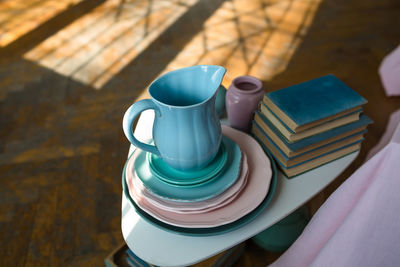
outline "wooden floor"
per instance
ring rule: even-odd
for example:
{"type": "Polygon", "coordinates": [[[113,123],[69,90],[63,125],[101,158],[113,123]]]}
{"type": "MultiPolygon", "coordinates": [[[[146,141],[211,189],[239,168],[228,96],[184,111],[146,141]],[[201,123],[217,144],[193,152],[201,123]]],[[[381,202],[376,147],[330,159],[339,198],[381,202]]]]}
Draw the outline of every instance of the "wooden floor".
{"type": "MultiPolygon", "coordinates": [[[[106,255],[123,241],[120,228],[121,172],[128,150],[128,142],[122,132],[121,122],[124,112],[131,103],[146,96],[144,89],[152,80],[165,71],[193,64],[221,64],[229,70],[223,84],[228,85],[235,76],[249,74],[262,79],[267,91],[274,90],[332,72],[368,100],[365,111],[375,122],[369,129],[359,157],[330,187],[311,201],[309,205],[313,213],[329,195],[362,164],[368,151],[376,144],[384,132],[391,113],[400,108],[400,97],[386,98],[377,71],[382,58],[400,43],[400,2],[396,0],[217,0],[188,0],[182,1],[152,0],[59,0],[0,1],[0,266],[101,266],[106,255]]],[[[262,250],[249,241],[245,252],[236,266],[264,266],[279,256],[262,250]]]]}

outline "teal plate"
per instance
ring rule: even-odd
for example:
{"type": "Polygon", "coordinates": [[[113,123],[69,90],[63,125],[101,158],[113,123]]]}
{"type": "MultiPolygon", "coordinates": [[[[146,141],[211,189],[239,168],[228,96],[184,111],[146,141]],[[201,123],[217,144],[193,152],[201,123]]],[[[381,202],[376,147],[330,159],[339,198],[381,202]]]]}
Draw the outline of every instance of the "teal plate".
{"type": "Polygon", "coordinates": [[[202,183],[214,177],[220,173],[223,169],[227,162],[228,157],[228,153],[226,147],[224,138],[223,138],[218,152],[214,159],[205,167],[200,170],[187,171],[183,171],[175,169],[166,164],[161,158],[156,155],[152,153],[147,152],[147,158],[150,169],[153,175],[167,183],[179,186],[195,185],[196,184],[202,183]]]}
{"type": "Polygon", "coordinates": [[[141,150],[133,152],[138,154],[134,163],[134,168],[138,177],[149,191],[153,194],[161,198],[177,201],[186,202],[202,201],[208,199],[213,198],[227,189],[236,181],[239,176],[241,168],[242,153],[239,146],[233,141],[223,135],[223,140],[227,153],[226,167],[217,175],[205,182],[189,186],[182,186],[172,185],[161,180],[152,174],[147,159],[146,152],[141,150]]]}
{"type": "Polygon", "coordinates": [[[125,164],[122,177],[122,182],[123,192],[130,203],[135,212],[140,215],[143,219],[157,227],[164,230],[175,233],[188,236],[210,236],[214,235],[227,233],[231,231],[235,230],[241,227],[255,219],[258,215],[262,213],[271,201],[275,193],[277,184],[277,171],[275,163],[272,157],[267,152],[268,158],[269,156],[272,171],[272,175],[271,182],[268,192],[265,198],[261,204],[255,209],[251,212],[238,220],[228,224],[216,227],[206,228],[187,228],[174,226],[160,221],[151,216],[139,208],[130,196],[128,190],[125,177],[126,164],[125,164]]]}

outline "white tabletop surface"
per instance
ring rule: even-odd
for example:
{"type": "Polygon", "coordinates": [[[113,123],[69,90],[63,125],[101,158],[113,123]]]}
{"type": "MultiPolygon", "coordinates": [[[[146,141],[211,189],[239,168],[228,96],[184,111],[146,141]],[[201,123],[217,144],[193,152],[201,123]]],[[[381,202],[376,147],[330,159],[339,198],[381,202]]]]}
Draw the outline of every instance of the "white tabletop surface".
{"type": "MultiPolygon", "coordinates": [[[[251,222],[237,229],[227,233],[210,236],[186,236],[161,229],[143,219],[132,207],[126,197],[122,193],[122,233],[129,248],[139,257],[152,264],[162,266],[184,266],[194,264],[229,248],[250,238],[271,226],[301,206],[323,189],[339,175],[357,156],[358,151],[291,179],[286,178],[282,173],[278,171],[278,181],[275,194],[271,202],[265,210],[251,222]]],[[[144,111],[139,120],[134,135],[140,140],[145,140],[151,138],[151,131],[154,115],[153,111],[144,111]]]]}

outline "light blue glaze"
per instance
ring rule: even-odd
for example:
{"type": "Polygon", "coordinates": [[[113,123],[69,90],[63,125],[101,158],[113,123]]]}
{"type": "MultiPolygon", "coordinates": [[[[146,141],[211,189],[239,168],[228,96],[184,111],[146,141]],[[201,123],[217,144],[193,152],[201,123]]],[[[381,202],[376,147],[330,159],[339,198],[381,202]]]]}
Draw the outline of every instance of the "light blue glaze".
{"type": "Polygon", "coordinates": [[[128,187],[126,183],[126,168],[128,161],[126,163],[123,170],[122,177],[122,186],[124,195],[125,195],[134,211],[142,217],[142,218],[156,227],[174,233],[187,236],[214,236],[218,234],[222,234],[230,232],[239,228],[251,222],[258,216],[267,208],[271,201],[276,191],[277,183],[277,170],[276,165],[273,159],[270,154],[266,151],[267,156],[269,157],[269,161],[271,165],[272,173],[272,177],[271,182],[268,193],[266,197],[260,205],[254,210],[248,214],[241,218],[233,222],[223,225],[217,227],[199,228],[190,228],[180,227],[168,224],[160,221],[145,212],[139,208],[135,202],[131,197],[129,193],[128,187]]]}
{"type": "Polygon", "coordinates": [[[141,149],[155,154],[160,157],[170,166],[179,170],[188,170],[201,169],[213,160],[219,149],[222,136],[221,127],[215,108],[215,103],[217,92],[226,71],[224,67],[208,65],[200,65],[180,69],[164,74],[153,82],[149,87],[149,93],[152,98],[135,102],[126,112],[123,119],[123,129],[126,136],[133,145],[141,149]],[[148,109],[155,109],[155,118],[153,128],[153,137],[155,146],[142,143],[135,138],[132,131],[132,125],[136,117],[143,111],[148,109]]]}
{"type": "Polygon", "coordinates": [[[222,85],[220,85],[216,98],[216,111],[220,119],[222,117],[226,110],[225,104],[226,100],[226,88],[222,85]]]}
{"type": "Polygon", "coordinates": [[[366,104],[368,102],[364,98],[332,74],[329,74],[318,78],[295,85],[268,93],[266,95],[274,104],[298,125],[302,125],[316,121],[339,113],[352,108],[366,104]]]}
{"type": "Polygon", "coordinates": [[[147,153],[147,160],[149,164],[150,170],[154,176],[165,182],[175,185],[180,186],[188,186],[198,184],[206,181],[214,177],[222,171],[226,164],[228,159],[227,150],[225,147],[223,139],[222,140],[219,151],[215,157],[208,165],[203,168],[199,170],[189,171],[182,171],[172,168],[167,164],[163,160],[152,153],[147,153]]]}
{"type": "Polygon", "coordinates": [[[156,195],[160,198],[181,202],[188,202],[201,201],[213,198],[226,190],[236,182],[240,174],[242,164],[242,153],[239,146],[232,140],[227,137],[222,137],[227,151],[227,156],[228,156],[225,168],[215,176],[204,182],[189,186],[178,186],[165,182],[154,175],[151,171],[149,163],[147,159],[146,152],[142,151],[138,151],[137,157],[135,160],[134,167],[137,177],[141,180],[144,185],[152,194],[156,195]]]}

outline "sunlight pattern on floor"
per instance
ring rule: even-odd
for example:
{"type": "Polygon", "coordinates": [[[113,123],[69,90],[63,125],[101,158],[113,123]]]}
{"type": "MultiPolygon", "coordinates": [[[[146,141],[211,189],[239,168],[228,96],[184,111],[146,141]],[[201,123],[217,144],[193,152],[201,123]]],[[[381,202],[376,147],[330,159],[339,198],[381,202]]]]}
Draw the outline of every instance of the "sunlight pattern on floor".
{"type": "Polygon", "coordinates": [[[99,89],[111,78],[130,62],[188,9],[199,0],[170,1],[164,0],[142,0],[130,1],[110,0],[96,8],[91,12],[49,38],[23,56],[28,59],[68,77],[99,89]]]}
{"type": "Polygon", "coordinates": [[[269,0],[254,1],[238,0],[231,0],[224,3],[205,23],[203,31],[195,36],[192,40],[167,67],[164,71],[168,71],[187,66],[198,64],[212,64],[221,65],[227,68],[224,85],[229,85],[234,77],[241,75],[252,75],[266,81],[284,70],[293,54],[306,34],[321,0],[287,0],[283,1],[269,0]]]}
{"type": "Polygon", "coordinates": [[[30,31],[34,29],[49,19],[53,17],[70,6],[80,2],[83,0],[9,0],[0,2],[0,47],[4,47],[30,31]]]}

